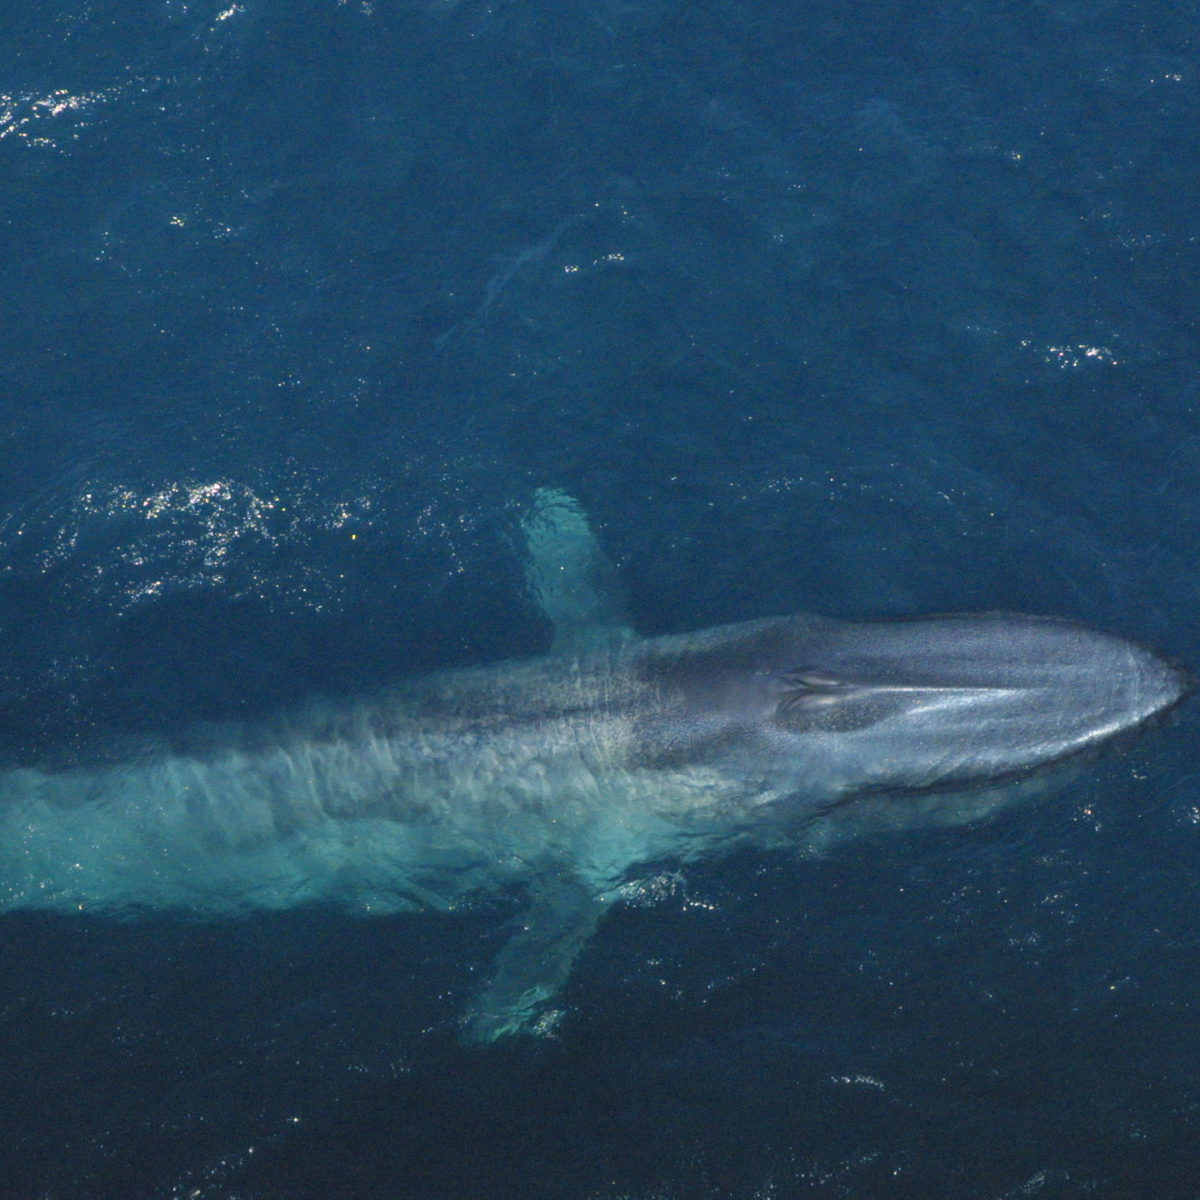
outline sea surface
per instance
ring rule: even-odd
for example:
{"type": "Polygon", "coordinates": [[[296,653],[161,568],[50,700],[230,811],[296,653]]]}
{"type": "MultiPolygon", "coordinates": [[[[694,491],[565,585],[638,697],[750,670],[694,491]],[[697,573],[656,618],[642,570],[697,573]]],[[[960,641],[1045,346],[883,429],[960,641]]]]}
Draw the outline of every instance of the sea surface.
{"type": "MultiPolygon", "coordinates": [[[[806,609],[846,617],[999,609],[1061,614],[1134,637],[1200,668],[1200,5],[1139,0],[41,0],[5,6],[0,27],[0,764],[53,766],[119,760],[127,747],[208,722],[251,721],[313,697],[348,698],[428,670],[538,653],[551,634],[525,586],[519,525],[539,487],[577,497],[618,571],[636,627],[649,635],[806,609]]],[[[816,859],[764,850],[677,871],[605,919],[569,982],[554,1035],[470,1048],[457,1025],[521,905],[515,893],[450,913],[361,918],[321,909],[202,924],[19,914],[0,915],[0,1200],[1122,1200],[1200,1197],[1200,719],[1194,703],[1166,727],[1083,767],[1058,793],[985,824],[866,840],[816,859]]]]}

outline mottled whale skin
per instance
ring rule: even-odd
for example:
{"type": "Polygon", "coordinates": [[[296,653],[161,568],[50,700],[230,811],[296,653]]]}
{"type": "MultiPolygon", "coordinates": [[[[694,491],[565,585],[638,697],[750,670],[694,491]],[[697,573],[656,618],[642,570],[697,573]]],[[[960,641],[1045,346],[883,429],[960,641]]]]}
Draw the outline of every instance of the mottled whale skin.
{"type": "Polygon", "coordinates": [[[596,920],[649,863],[689,861],[743,845],[793,844],[815,849],[880,829],[975,820],[1020,795],[1010,781],[1094,747],[1169,709],[1189,690],[1189,678],[1152,652],[1123,639],[1053,618],[998,613],[859,623],[800,615],[753,621],[693,633],[641,639],[629,632],[613,599],[611,571],[576,503],[545,489],[526,524],[531,587],[556,629],[555,647],[543,658],[435,674],[363,703],[311,707],[271,727],[225,731],[202,746],[154,752],[118,766],[50,772],[26,768],[0,773],[0,907],[130,915],[166,909],[194,917],[221,917],[256,909],[331,902],[366,912],[457,906],[479,892],[521,885],[530,906],[464,1025],[480,1041],[533,1026],[557,992],[596,920]]]}

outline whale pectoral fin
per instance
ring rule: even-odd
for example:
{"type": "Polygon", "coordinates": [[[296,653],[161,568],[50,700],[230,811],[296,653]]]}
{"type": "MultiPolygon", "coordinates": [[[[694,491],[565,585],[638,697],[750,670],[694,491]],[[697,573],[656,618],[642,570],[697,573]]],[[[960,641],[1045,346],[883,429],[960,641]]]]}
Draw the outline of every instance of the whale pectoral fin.
{"type": "Polygon", "coordinates": [[[565,982],[578,955],[609,903],[572,876],[539,882],[533,888],[531,905],[521,918],[519,927],[499,953],[491,980],[473,1003],[464,1028],[467,1039],[486,1044],[506,1035],[523,1032],[536,1032],[538,1023],[546,1020],[548,1002],[554,999],[565,982]]]}
{"type": "Polygon", "coordinates": [[[616,569],[601,549],[579,502],[560,489],[540,488],[534,495],[532,508],[521,523],[528,552],[526,572],[530,591],[555,629],[552,652],[566,654],[582,652],[633,636],[625,612],[616,569]]]}

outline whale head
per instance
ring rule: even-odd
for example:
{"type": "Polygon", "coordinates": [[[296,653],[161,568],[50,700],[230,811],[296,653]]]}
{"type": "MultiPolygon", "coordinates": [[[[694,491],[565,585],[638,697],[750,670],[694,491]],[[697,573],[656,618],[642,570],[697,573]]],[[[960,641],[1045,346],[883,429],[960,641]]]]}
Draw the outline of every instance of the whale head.
{"type": "Polygon", "coordinates": [[[1021,776],[1098,746],[1172,708],[1192,689],[1190,676],[1136,643],[1064,620],[1009,614],[985,614],[871,622],[843,622],[799,616],[732,628],[724,642],[711,630],[704,645],[652,665],[675,725],[666,739],[669,755],[704,761],[758,781],[762,797],[793,795],[819,802],[857,792],[970,786],[1021,776]]]}

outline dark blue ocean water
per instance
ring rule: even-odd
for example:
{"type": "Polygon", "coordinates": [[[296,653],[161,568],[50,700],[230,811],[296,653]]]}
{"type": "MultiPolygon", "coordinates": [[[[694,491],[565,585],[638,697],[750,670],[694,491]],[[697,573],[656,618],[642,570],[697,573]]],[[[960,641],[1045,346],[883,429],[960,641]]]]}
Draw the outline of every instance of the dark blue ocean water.
{"type": "MultiPolygon", "coordinates": [[[[524,589],[517,529],[536,487],[564,488],[585,504],[647,634],[807,609],[843,616],[1002,608],[1064,614],[1137,637],[1200,665],[1200,69],[1196,4],[1097,0],[892,4],[821,0],[213,0],[46,0],[0,13],[0,759],[10,764],[89,762],[202,721],[255,718],[313,695],[351,696],[420,671],[540,651],[549,631],[524,589]]],[[[454,1026],[519,906],[504,896],[461,914],[362,919],[299,912],[206,926],[7,915],[0,919],[0,1197],[26,1200],[678,1200],[809,1197],[1092,1200],[1200,1196],[1200,718],[1186,709],[1172,726],[1082,771],[1062,794],[984,825],[862,842],[815,861],[762,852],[693,868],[652,903],[613,911],[572,975],[558,1037],[477,1050],[459,1044],[454,1026]]]]}

